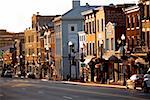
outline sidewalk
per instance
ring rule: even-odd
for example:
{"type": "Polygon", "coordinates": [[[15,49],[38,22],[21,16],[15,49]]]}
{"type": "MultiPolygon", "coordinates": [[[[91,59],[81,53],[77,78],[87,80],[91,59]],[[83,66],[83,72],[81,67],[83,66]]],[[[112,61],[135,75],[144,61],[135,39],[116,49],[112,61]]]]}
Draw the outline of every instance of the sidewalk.
{"type": "Polygon", "coordinates": [[[88,83],[77,82],[67,81],[61,81],[62,83],[67,84],[80,85],[86,86],[90,86],[103,87],[116,88],[122,89],[126,89],[126,86],[116,85],[107,84],[93,83],[92,82],[88,83]]]}

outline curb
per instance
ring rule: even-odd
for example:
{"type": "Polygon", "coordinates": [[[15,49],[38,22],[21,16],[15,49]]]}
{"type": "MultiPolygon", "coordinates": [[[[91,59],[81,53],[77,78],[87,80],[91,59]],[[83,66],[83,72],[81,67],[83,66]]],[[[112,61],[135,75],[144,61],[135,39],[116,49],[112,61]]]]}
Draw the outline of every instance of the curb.
{"type": "Polygon", "coordinates": [[[112,85],[108,84],[110,85],[106,84],[102,84],[90,83],[84,83],[78,82],[64,81],[60,81],[65,84],[69,84],[78,85],[89,86],[102,87],[114,88],[125,89],[126,89],[126,86],[116,85],[112,85]]]}

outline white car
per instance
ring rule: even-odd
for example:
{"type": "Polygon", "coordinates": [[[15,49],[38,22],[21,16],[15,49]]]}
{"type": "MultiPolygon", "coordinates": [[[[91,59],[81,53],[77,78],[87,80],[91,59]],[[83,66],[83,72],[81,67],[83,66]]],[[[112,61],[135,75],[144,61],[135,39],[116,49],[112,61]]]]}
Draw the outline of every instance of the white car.
{"type": "Polygon", "coordinates": [[[126,85],[127,89],[136,89],[138,87],[142,88],[143,79],[143,75],[141,74],[135,74],[131,76],[130,79],[129,78],[126,82],[126,85]]]}

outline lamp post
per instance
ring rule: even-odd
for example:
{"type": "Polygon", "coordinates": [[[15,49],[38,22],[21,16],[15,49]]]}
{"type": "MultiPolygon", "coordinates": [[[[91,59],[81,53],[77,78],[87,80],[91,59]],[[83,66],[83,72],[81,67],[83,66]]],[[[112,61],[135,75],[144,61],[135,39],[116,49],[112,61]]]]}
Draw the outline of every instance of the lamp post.
{"type": "Polygon", "coordinates": [[[39,73],[39,78],[42,79],[42,73],[41,60],[41,53],[39,51],[38,56],[38,58],[39,70],[40,68],[39,73]]]}
{"type": "Polygon", "coordinates": [[[125,36],[126,35],[122,34],[121,39],[122,46],[122,50],[123,56],[122,54],[123,64],[123,85],[125,85],[126,84],[125,79],[125,47],[124,49],[125,43],[125,36]]]}
{"type": "Polygon", "coordinates": [[[69,54],[69,61],[70,65],[69,70],[69,77],[71,80],[71,72],[72,62],[71,64],[72,58],[72,54],[71,56],[73,44],[70,40],[68,43],[68,45],[70,50],[68,51],[70,51],[69,54]]]}
{"type": "Polygon", "coordinates": [[[28,71],[29,61],[28,63],[29,54],[26,55],[27,59],[26,58],[27,62],[26,60],[27,64],[27,74],[29,70],[28,71]]]}
{"type": "Polygon", "coordinates": [[[45,50],[46,48],[46,64],[48,71],[48,78],[49,80],[51,76],[50,75],[49,61],[49,48],[47,44],[45,50]]]}
{"type": "Polygon", "coordinates": [[[121,39],[122,43],[121,41],[122,45],[122,47],[123,51],[122,54],[123,52],[123,57],[125,57],[125,48],[124,50],[125,42],[125,36],[126,35],[122,34],[121,39]]]}
{"type": "Polygon", "coordinates": [[[85,62],[84,55],[83,48],[81,48],[81,60],[79,60],[83,63],[81,63],[82,71],[82,82],[84,82],[84,66],[85,68],[84,60],[85,62]]]}
{"type": "MultiPolygon", "coordinates": [[[[32,57],[33,57],[32,60],[33,60],[32,65],[35,65],[34,59],[35,55],[33,52],[32,57]]],[[[34,71],[33,72],[34,74],[34,71]]]]}
{"type": "Polygon", "coordinates": [[[101,53],[100,57],[102,60],[103,52],[103,41],[104,40],[100,41],[101,47],[101,52],[100,50],[101,53]]]}
{"type": "Polygon", "coordinates": [[[19,56],[20,60],[20,68],[21,76],[23,73],[23,63],[22,65],[23,56],[21,55],[19,56]]]}

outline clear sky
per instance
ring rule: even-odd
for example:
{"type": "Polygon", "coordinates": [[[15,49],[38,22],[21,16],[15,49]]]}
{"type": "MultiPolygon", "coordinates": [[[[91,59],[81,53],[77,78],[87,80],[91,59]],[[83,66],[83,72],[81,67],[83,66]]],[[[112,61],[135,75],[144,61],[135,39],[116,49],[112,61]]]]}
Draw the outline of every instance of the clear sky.
{"type": "MultiPolygon", "coordinates": [[[[31,26],[31,18],[33,14],[36,14],[36,12],[40,12],[41,15],[60,15],[66,12],[72,8],[72,0],[0,0],[0,29],[7,29],[7,31],[12,32],[22,32],[27,28],[31,26]]],[[[126,3],[137,3],[138,0],[79,0],[81,1],[81,5],[86,5],[84,4],[89,3],[89,5],[107,5],[111,3],[117,4],[126,3]]]]}

